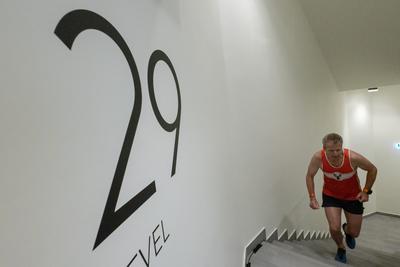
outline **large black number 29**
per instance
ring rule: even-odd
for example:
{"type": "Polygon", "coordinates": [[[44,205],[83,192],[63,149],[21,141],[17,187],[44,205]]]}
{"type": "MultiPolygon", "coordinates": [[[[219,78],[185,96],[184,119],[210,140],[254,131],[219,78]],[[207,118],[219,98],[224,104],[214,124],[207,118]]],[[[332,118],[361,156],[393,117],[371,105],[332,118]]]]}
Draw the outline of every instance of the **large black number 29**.
{"type": "MultiPolygon", "coordinates": [[[[64,16],[60,21],[55,29],[55,33],[68,48],[72,49],[73,42],[80,33],[86,30],[91,29],[97,30],[106,34],[115,42],[123,53],[129,65],[134,83],[135,97],[133,108],[116,168],[114,176],[97,235],[93,249],[94,249],[100,244],[130,216],[156,192],[156,185],[154,180],[120,208],[115,210],[134,138],[136,131],[141,111],[142,99],[142,94],[140,80],[138,70],[130,49],[118,31],[105,19],[96,13],[86,10],[74,10],[64,16]]],[[[148,71],[149,93],[152,106],[157,119],[162,127],[169,132],[176,130],[175,142],[171,176],[175,175],[176,165],[177,149],[179,137],[181,106],[180,90],[176,74],[171,62],[165,53],[157,49],[152,55],[150,59],[148,71]],[[153,79],[155,66],[158,61],[164,61],[169,67],[174,77],[178,94],[178,113],[176,119],[171,125],[163,119],[158,108],[154,93],[153,79]]]]}

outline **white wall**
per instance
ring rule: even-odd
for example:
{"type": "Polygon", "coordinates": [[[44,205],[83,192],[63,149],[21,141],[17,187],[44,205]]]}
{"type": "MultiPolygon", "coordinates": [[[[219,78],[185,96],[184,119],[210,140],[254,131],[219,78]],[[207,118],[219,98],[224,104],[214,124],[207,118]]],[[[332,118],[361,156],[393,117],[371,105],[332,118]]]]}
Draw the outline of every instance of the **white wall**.
{"type": "MultiPolygon", "coordinates": [[[[397,188],[399,188],[397,165],[399,161],[400,151],[395,149],[394,145],[400,142],[399,133],[400,129],[398,125],[400,111],[397,102],[400,95],[399,86],[394,86],[380,87],[380,92],[368,93],[366,89],[360,90],[347,91],[342,93],[346,111],[345,118],[345,140],[350,148],[361,153],[371,160],[378,167],[378,172],[377,179],[373,188],[374,193],[371,197],[370,201],[366,206],[366,214],[377,211],[400,215],[400,211],[397,204],[398,200],[397,188]]],[[[364,184],[365,180],[365,175],[360,175],[361,183],[364,184]]]]}
{"type": "Polygon", "coordinates": [[[378,179],[376,183],[377,197],[377,211],[400,215],[400,209],[398,204],[399,198],[398,190],[400,186],[398,166],[400,158],[400,151],[394,148],[395,143],[400,143],[400,108],[398,104],[398,100],[400,96],[400,85],[392,86],[382,87],[380,91],[374,94],[372,105],[374,128],[373,126],[374,147],[378,168],[378,179]]]}
{"type": "MultiPolygon", "coordinates": [[[[267,233],[275,227],[327,231],[322,211],[313,211],[308,208],[308,194],[305,188],[305,173],[312,153],[320,149],[322,136],[328,132],[341,130],[341,100],[315,40],[298,4],[294,1],[221,1],[220,5],[225,61],[227,73],[230,101],[232,144],[232,174],[229,180],[234,204],[230,203],[234,215],[240,213],[243,219],[235,220],[238,229],[243,229],[238,234],[243,242],[250,239],[262,226],[266,226],[267,233]]],[[[316,175],[316,192],[321,192],[322,174],[316,175]]]]}
{"type": "MultiPolygon", "coordinates": [[[[372,102],[375,95],[367,92],[367,90],[355,90],[351,91],[341,92],[345,106],[344,126],[344,145],[354,151],[361,154],[367,158],[380,169],[380,168],[377,164],[377,159],[375,155],[374,145],[373,124],[373,117],[372,102]]],[[[377,192],[376,192],[370,196],[369,202],[364,204],[364,214],[369,214],[375,212],[377,207],[376,201],[377,197],[377,192]]],[[[358,174],[360,179],[361,187],[363,188],[365,184],[366,172],[358,168],[358,174]]]]}
{"type": "MultiPolygon", "coordinates": [[[[2,127],[0,142],[0,191],[1,229],[0,266],[126,266],[136,254],[131,266],[146,266],[140,255],[141,250],[149,266],[241,266],[244,246],[261,227],[302,228],[306,230],[326,230],[322,211],[309,210],[304,178],[310,155],[321,147],[320,140],[325,133],[342,129],[342,101],[305,18],[297,2],[292,0],[250,1],[164,1],[160,0],[110,3],[93,1],[59,1],[37,3],[4,1],[0,4],[1,60],[0,120],[2,127]],[[117,210],[152,181],[156,182],[157,192],[96,248],[92,250],[120,152],[135,95],[127,62],[118,47],[105,34],[92,30],[80,33],[70,51],[53,32],[57,24],[66,13],[79,8],[96,12],[109,21],[120,33],[132,52],[139,72],[143,98],[140,118],[117,205],[117,210]],[[172,61],[179,80],[182,102],[181,122],[176,175],[170,178],[175,132],[165,132],[156,120],[150,103],[147,84],[147,66],[150,55],[156,48],[164,51],[172,61]],[[153,232],[157,241],[156,249],[162,248],[157,257],[154,252],[153,232]],[[161,219],[169,238],[164,242],[161,219]]],[[[155,84],[157,101],[163,116],[171,123],[177,114],[177,95],[171,74],[165,64],[161,63],[156,68],[155,84]]],[[[321,179],[317,179],[317,191],[321,190],[321,179]]]]}

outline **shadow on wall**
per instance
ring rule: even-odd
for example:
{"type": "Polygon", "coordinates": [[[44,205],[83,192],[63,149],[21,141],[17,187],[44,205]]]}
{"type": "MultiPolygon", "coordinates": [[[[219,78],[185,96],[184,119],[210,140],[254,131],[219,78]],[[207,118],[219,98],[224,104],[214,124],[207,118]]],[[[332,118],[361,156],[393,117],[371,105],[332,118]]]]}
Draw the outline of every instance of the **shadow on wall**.
{"type": "Polygon", "coordinates": [[[180,6],[180,0],[154,0],[152,1],[159,5],[165,10],[166,14],[168,14],[169,18],[176,22],[179,25],[181,25],[180,6]]]}
{"type": "MultiPolygon", "coordinates": [[[[310,220],[315,221],[319,221],[324,220],[323,216],[322,208],[315,210],[308,210],[309,204],[308,198],[304,197],[295,204],[292,209],[288,211],[286,215],[285,214],[279,224],[278,229],[282,231],[286,229],[290,232],[295,229],[298,231],[302,229],[306,231],[325,231],[325,229],[316,229],[315,224],[311,224],[311,228],[305,226],[305,222],[310,220]]],[[[326,226],[324,224],[320,226],[326,226]]]]}

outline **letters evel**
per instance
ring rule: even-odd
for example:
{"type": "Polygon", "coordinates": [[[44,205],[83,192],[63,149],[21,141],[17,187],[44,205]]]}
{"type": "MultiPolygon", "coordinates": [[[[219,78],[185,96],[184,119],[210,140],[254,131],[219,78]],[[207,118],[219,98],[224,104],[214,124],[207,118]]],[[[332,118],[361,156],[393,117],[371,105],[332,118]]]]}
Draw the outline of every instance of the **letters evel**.
{"type": "MultiPolygon", "coordinates": [[[[101,16],[89,10],[74,10],[65,15],[60,21],[55,29],[55,33],[66,46],[71,50],[75,38],[82,32],[89,29],[93,29],[102,32],[111,38],[118,46],[127,60],[132,76],[134,86],[135,96],[133,108],[125,136],[109,194],[94,245],[93,250],[100,244],[131,215],[156,192],[156,185],[154,180],[120,208],[115,210],[131,149],[134,139],[141,111],[142,99],[142,94],[140,80],[138,70],[134,59],[128,46],[114,26],[101,16]]],[[[169,132],[176,130],[173,160],[171,173],[171,177],[175,174],[180,125],[181,109],[181,99],[178,81],[174,68],[170,60],[166,54],[160,50],[156,50],[152,54],[149,61],[147,77],[148,79],[148,87],[152,108],[159,123],[163,129],[169,132]],[[178,110],[176,119],[172,124],[165,121],[160,112],[155,98],[153,81],[155,66],[160,61],[164,61],[169,67],[173,75],[176,86],[178,98],[178,110]]]]}

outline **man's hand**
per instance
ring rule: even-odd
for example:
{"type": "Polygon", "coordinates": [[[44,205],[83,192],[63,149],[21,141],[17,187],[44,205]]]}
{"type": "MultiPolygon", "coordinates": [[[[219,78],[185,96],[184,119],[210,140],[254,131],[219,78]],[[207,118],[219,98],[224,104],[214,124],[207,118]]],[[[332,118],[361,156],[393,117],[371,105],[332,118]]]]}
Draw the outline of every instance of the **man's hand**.
{"type": "Polygon", "coordinates": [[[311,200],[310,198],[310,205],[309,203],[310,208],[315,209],[319,209],[319,207],[320,207],[318,202],[316,198],[312,198],[311,200]]]}
{"type": "Polygon", "coordinates": [[[368,194],[362,191],[363,192],[361,192],[357,195],[357,199],[361,202],[366,202],[370,199],[369,198],[368,194]]]}

